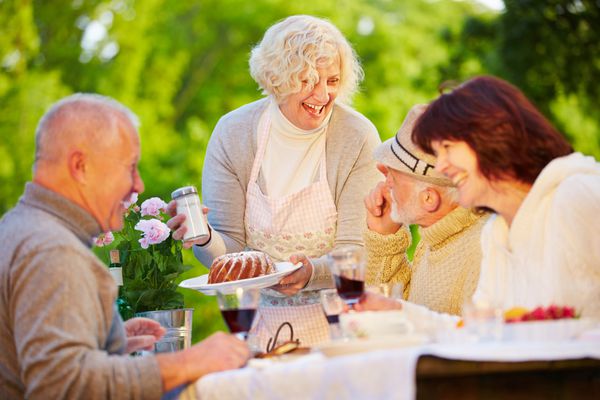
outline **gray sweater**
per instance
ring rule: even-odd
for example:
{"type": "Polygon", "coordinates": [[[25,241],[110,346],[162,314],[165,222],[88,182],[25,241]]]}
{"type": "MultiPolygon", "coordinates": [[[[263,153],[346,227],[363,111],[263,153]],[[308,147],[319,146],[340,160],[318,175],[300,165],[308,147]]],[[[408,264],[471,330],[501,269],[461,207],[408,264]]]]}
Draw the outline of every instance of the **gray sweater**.
{"type": "Polygon", "coordinates": [[[90,250],[92,238],[100,232],[100,227],[93,217],[73,203],[53,192],[33,183],[28,183],[18,205],[0,220],[0,399],[27,398],[58,399],[66,398],[81,399],[159,399],[163,390],[157,360],[153,357],[133,357],[123,355],[126,339],[122,321],[115,307],[117,288],[107,268],[90,250]]]}
{"type": "MultiPolygon", "coordinates": [[[[209,208],[208,220],[212,228],[217,231],[224,242],[227,253],[241,251],[246,247],[246,235],[244,223],[246,200],[246,192],[257,147],[257,129],[259,120],[269,103],[269,99],[261,99],[230,112],[221,118],[215,128],[209,142],[204,164],[202,182],[203,203],[209,208]]],[[[329,185],[338,213],[335,246],[346,245],[362,245],[362,233],[367,224],[363,198],[382,177],[376,169],[372,154],[376,146],[381,143],[376,129],[372,123],[358,112],[347,106],[335,104],[327,132],[326,144],[327,176],[329,185]]],[[[213,258],[222,255],[210,250],[218,247],[208,245],[204,247],[194,246],[194,251],[198,259],[209,268],[213,258]]],[[[258,183],[260,188],[265,193],[265,183],[261,174],[258,183]]]]}

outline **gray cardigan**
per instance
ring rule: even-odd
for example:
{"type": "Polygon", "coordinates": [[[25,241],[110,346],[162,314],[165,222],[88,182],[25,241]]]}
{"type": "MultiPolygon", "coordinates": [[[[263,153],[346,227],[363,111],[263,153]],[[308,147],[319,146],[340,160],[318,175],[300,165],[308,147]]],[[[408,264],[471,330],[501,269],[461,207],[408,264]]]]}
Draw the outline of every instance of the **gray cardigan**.
{"type": "Polygon", "coordinates": [[[95,219],[80,207],[53,192],[33,183],[28,183],[24,194],[16,207],[7,213],[0,222],[0,398],[86,399],[159,399],[163,390],[157,360],[153,357],[131,357],[123,354],[126,339],[122,321],[116,310],[115,303],[117,287],[107,268],[90,250],[92,238],[101,231],[95,219]]]}
{"type": "MultiPolygon", "coordinates": [[[[246,247],[246,236],[244,222],[246,192],[257,147],[257,131],[259,118],[268,106],[269,99],[265,98],[238,108],[222,117],[217,124],[210,139],[205,158],[202,181],[203,202],[209,209],[208,219],[212,228],[217,231],[224,242],[227,253],[241,251],[246,247]]],[[[327,175],[329,186],[337,208],[338,217],[335,241],[335,246],[346,245],[362,245],[362,233],[366,226],[366,217],[363,200],[369,191],[382,177],[376,169],[372,155],[374,150],[381,142],[376,129],[372,123],[358,112],[347,106],[335,104],[327,133],[326,145],[327,175]]],[[[210,244],[204,247],[194,246],[194,252],[199,260],[209,268],[213,258],[220,255],[212,251],[210,244]]],[[[263,177],[259,176],[259,186],[265,192],[265,186],[263,177]]]]}

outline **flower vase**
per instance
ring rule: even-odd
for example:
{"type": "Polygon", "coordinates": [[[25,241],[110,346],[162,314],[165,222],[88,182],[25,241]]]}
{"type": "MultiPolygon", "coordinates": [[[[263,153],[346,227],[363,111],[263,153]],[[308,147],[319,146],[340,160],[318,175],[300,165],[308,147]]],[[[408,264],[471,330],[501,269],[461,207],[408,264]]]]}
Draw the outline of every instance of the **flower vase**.
{"type": "Polygon", "coordinates": [[[156,321],[166,328],[166,333],[160,340],[155,343],[154,349],[154,353],[173,352],[185,349],[191,347],[193,309],[189,308],[184,309],[164,310],[150,311],[137,313],[136,316],[148,318],[156,321]]]}

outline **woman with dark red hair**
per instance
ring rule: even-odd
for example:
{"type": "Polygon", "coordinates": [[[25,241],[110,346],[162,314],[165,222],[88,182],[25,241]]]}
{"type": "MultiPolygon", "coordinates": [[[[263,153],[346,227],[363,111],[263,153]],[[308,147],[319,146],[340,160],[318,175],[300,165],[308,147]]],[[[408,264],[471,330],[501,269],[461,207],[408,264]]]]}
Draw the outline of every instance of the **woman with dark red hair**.
{"type": "Polygon", "coordinates": [[[532,307],[558,304],[574,306],[582,315],[600,317],[600,164],[593,158],[575,152],[567,141],[517,88],[497,77],[475,77],[432,102],[416,124],[413,133],[413,140],[427,152],[437,156],[436,169],[451,179],[458,187],[461,206],[489,209],[496,213],[488,222],[482,233],[483,256],[480,280],[474,298],[506,309],[515,306],[532,307]]]}

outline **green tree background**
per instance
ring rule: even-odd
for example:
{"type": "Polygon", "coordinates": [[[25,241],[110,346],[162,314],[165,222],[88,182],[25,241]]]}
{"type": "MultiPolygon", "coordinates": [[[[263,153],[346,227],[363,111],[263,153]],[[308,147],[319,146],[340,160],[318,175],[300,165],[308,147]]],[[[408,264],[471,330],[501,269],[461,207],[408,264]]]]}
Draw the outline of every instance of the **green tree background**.
{"type": "MultiPolygon", "coordinates": [[[[292,14],[310,14],[327,18],[337,25],[353,44],[362,61],[367,76],[353,104],[377,126],[383,140],[393,135],[413,103],[427,102],[436,96],[438,85],[447,79],[460,81],[477,74],[489,73],[501,76],[522,88],[571,141],[576,149],[600,159],[600,109],[594,105],[600,91],[600,2],[589,0],[558,1],[506,0],[504,11],[493,11],[474,1],[428,0],[337,0],[301,3],[284,0],[194,0],[0,0],[0,215],[14,205],[31,175],[34,130],[40,116],[56,100],[73,92],[96,92],[114,97],[134,110],[141,118],[142,155],[141,170],[146,186],[145,196],[159,196],[167,200],[172,189],[187,184],[200,186],[205,150],[211,131],[220,115],[262,96],[248,73],[248,53],[271,24],[292,14]]],[[[186,304],[195,308],[194,342],[224,327],[213,298],[185,290],[186,304]]],[[[188,251],[184,258],[194,267],[182,279],[205,273],[205,269],[188,251]]]]}

